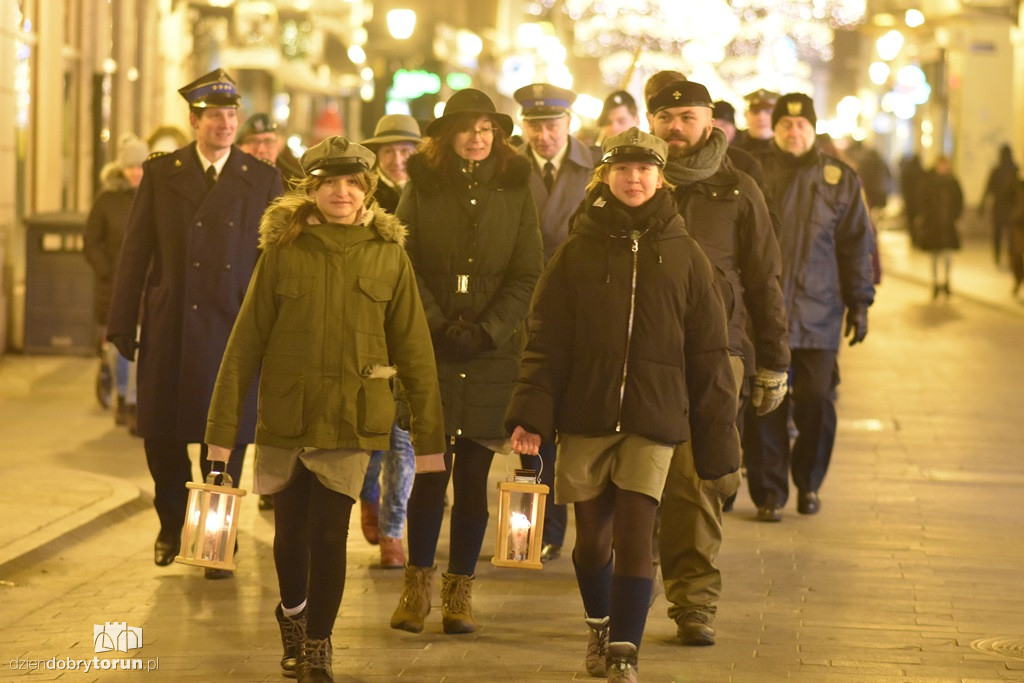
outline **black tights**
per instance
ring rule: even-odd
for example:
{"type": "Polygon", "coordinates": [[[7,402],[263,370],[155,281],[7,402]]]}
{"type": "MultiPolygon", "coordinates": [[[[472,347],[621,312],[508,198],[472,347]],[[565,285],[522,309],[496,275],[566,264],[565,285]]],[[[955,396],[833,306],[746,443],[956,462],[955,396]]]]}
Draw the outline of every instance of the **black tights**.
{"type": "Polygon", "coordinates": [[[577,537],[574,552],[576,564],[587,572],[596,572],[606,566],[611,559],[613,547],[615,552],[614,574],[653,579],[652,537],[658,504],[655,500],[641,493],[620,489],[611,484],[605,491],[596,498],[574,504],[576,519],[577,537]]]}
{"type": "Polygon", "coordinates": [[[611,642],[630,642],[640,648],[653,586],[652,537],[658,502],[647,495],[610,486],[594,499],[575,503],[577,537],[573,559],[586,615],[598,618],[609,615],[609,638],[611,642]]]}
{"type": "Polygon", "coordinates": [[[481,549],[488,519],[488,478],[493,452],[477,443],[468,439],[456,438],[454,446],[449,446],[445,456],[446,471],[442,472],[416,474],[407,507],[409,560],[411,566],[432,567],[444,514],[444,497],[451,477],[454,491],[451,513],[448,571],[453,574],[473,575],[481,549]]]}
{"type": "Polygon", "coordinates": [[[346,570],[346,544],[353,499],[326,487],[299,462],[297,475],[285,489],[273,495],[275,522],[274,555],[283,607],[296,607],[307,599],[307,634],[310,639],[322,639],[330,636],[342,600],[346,570]]]}

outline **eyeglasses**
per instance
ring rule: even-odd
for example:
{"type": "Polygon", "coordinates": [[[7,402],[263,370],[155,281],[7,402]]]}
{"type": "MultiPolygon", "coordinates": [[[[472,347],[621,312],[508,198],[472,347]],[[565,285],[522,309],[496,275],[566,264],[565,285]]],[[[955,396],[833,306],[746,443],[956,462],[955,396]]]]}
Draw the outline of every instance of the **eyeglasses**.
{"type": "Polygon", "coordinates": [[[486,138],[493,137],[495,132],[495,128],[491,128],[475,129],[466,130],[461,132],[471,138],[478,136],[482,138],[486,138]]]}

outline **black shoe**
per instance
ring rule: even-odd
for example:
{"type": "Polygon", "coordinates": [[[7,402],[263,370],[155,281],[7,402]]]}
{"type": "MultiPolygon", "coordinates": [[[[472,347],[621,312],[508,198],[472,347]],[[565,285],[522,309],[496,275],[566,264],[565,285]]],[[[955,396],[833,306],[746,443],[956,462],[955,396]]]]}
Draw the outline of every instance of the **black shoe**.
{"type": "Polygon", "coordinates": [[[232,570],[213,568],[205,568],[204,574],[204,578],[210,580],[216,580],[232,578],[234,574],[232,570]]]}
{"type": "Polygon", "coordinates": [[[769,493],[766,498],[763,504],[758,506],[756,520],[763,522],[780,522],[782,519],[782,508],[778,503],[777,494],[773,493],[769,493]]]}
{"type": "Polygon", "coordinates": [[[258,510],[273,510],[274,506],[273,495],[266,495],[260,494],[258,502],[258,510]]]}
{"type": "Polygon", "coordinates": [[[561,545],[549,544],[543,544],[541,551],[540,558],[542,562],[554,560],[559,558],[561,554],[561,545]]]}
{"type": "Polygon", "coordinates": [[[173,562],[180,549],[180,535],[172,535],[160,533],[157,538],[154,547],[154,561],[157,566],[167,566],[173,562]]]}
{"type": "Polygon", "coordinates": [[[797,510],[799,514],[810,515],[814,515],[820,510],[820,500],[816,492],[801,492],[798,496],[797,510]]]}

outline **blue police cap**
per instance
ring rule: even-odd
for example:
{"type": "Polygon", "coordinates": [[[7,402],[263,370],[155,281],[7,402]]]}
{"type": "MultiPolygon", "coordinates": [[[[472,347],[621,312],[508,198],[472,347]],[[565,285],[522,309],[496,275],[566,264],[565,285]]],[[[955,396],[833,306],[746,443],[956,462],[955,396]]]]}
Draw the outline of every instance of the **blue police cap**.
{"type": "Polygon", "coordinates": [[[200,77],[177,91],[189,103],[190,108],[225,107],[238,107],[241,98],[237,92],[235,80],[222,69],[218,68],[200,77]]]}
{"type": "Polygon", "coordinates": [[[574,92],[551,84],[543,83],[536,83],[522,87],[515,92],[512,97],[522,106],[521,119],[526,120],[558,118],[568,113],[577,96],[574,92]]]}

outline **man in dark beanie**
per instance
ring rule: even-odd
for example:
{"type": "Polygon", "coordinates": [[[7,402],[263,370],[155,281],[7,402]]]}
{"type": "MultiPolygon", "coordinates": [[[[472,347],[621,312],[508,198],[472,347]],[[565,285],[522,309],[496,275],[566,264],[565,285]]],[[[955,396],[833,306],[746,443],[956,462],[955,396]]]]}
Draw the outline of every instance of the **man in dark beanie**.
{"type": "MultiPolygon", "coordinates": [[[[754,402],[759,412],[768,412],[779,404],[786,389],[785,373],[790,361],[785,339],[785,311],[778,279],[781,269],[779,250],[764,196],[752,178],[731,163],[725,133],[712,125],[713,103],[705,85],[676,78],[655,89],[647,100],[648,120],[652,133],[668,143],[669,149],[664,175],[675,187],[673,195],[688,230],[714,266],[727,317],[729,354],[738,395],[747,394],[747,377],[754,377],[754,402]]],[[[670,616],[677,624],[679,638],[687,645],[710,645],[715,643],[714,621],[722,577],[715,563],[722,539],[721,517],[725,501],[737,491],[741,477],[735,472],[716,480],[702,481],[695,470],[689,442],[676,448],[663,495],[659,538],[660,558],[670,616]]],[[[698,435],[703,426],[691,423],[691,428],[698,435]]]]}
{"type": "Polygon", "coordinates": [[[713,103],[713,125],[722,130],[726,137],[728,143],[731,144],[736,135],[737,131],[735,123],[735,108],[729,103],[723,100],[719,100],[713,103]]]}
{"type": "Polygon", "coordinates": [[[774,138],[768,152],[759,156],[765,171],[765,190],[781,215],[779,240],[782,256],[782,284],[789,319],[788,340],[793,356],[789,374],[792,389],[780,409],[770,414],[751,417],[744,434],[749,489],[761,522],[779,522],[788,497],[790,468],[798,491],[797,512],[809,515],[819,512],[818,490],[824,479],[831,456],[836,430],[835,389],[838,382],[837,356],[842,335],[850,336],[850,346],[861,342],[867,333],[867,311],[875,296],[871,258],[874,238],[857,174],[843,162],[820,151],[816,143],[814,102],[807,94],[793,93],[780,96],[772,113],[774,138]],[[798,434],[792,445],[786,420],[792,413],[798,434]]]}

